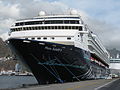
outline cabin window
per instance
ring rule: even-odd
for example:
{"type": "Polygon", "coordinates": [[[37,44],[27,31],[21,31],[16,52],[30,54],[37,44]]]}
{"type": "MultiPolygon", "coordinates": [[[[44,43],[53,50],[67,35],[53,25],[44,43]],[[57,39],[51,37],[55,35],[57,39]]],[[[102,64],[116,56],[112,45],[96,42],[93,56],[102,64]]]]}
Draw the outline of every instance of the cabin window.
{"type": "Polygon", "coordinates": [[[34,27],[34,30],[37,30],[37,27],[34,27]]]}
{"type": "Polygon", "coordinates": [[[17,28],[16,28],[14,29],[13,30],[13,31],[17,31],[17,28]]]}
{"type": "Polygon", "coordinates": [[[75,26],[72,26],[72,29],[75,29],[75,26]]]}
{"type": "Polygon", "coordinates": [[[55,23],[58,24],[63,24],[63,20],[59,20],[55,23]]]}
{"type": "Polygon", "coordinates": [[[57,26],[55,26],[55,29],[57,29],[57,26]]]}
{"type": "Polygon", "coordinates": [[[65,29],[68,29],[68,26],[65,26],[65,29]]]}
{"type": "Polygon", "coordinates": [[[16,28],[16,31],[20,31],[20,28],[16,28]]]}
{"type": "Polygon", "coordinates": [[[62,26],[62,29],[64,29],[64,26],[62,26]]]}
{"type": "Polygon", "coordinates": [[[82,31],[82,26],[79,26],[79,31],[82,31]]]}
{"type": "Polygon", "coordinates": [[[17,31],[17,28],[14,28],[13,31],[17,31]]]}
{"type": "Polygon", "coordinates": [[[38,30],[41,30],[41,27],[38,27],[38,30]]]}
{"type": "Polygon", "coordinates": [[[20,31],[20,28],[17,28],[14,30],[19,31],[20,31]]]}
{"type": "Polygon", "coordinates": [[[32,27],[29,27],[30,30],[32,30],[32,27]]]}
{"type": "Polygon", "coordinates": [[[31,21],[29,22],[25,22],[25,25],[33,25],[38,24],[42,24],[42,21],[31,21]]]}
{"type": "Polygon", "coordinates": [[[65,24],[69,24],[69,20],[65,20],[64,23],[65,24]]]}
{"type": "Polygon", "coordinates": [[[21,26],[25,24],[22,22],[19,23],[20,27],[21,26]]]}
{"type": "Polygon", "coordinates": [[[47,26],[43,27],[46,29],[47,29],[47,26]]]}
{"type": "Polygon", "coordinates": [[[76,29],[79,29],[78,25],[77,27],[76,25],[76,29]]]}
{"type": "Polygon", "coordinates": [[[71,19],[70,24],[75,24],[75,21],[72,21],[71,19]]]}
{"type": "Polygon", "coordinates": [[[54,21],[50,21],[50,24],[55,24],[55,22],[54,21]]]}
{"type": "Polygon", "coordinates": [[[53,20],[51,21],[44,21],[46,22],[50,22],[46,24],[63,24],[63,20],[53,20]]]}
{"type": "Polygon", "coordinates": [[[67,37],[67,40],[71,40],[71,37],[67,37]]]}
{"type": "Polygon", "coordinates": [[[14,28],[13,31],[18,31],[16,29],[18,28],[14,28]]]}
{"type": "Polygon", "coordinates": [[[50,28],[51,29],[52,29],[51,25],[50,28]]]}
{"type": "Polygon", "coordinates": [[[29,27],[25,27],[27,28],[28,31],[29,29],[29,27]]]}
{"type": "Polygon", "coordinates": [[[15,31],[20,31],[20,28],[15,28],[15,31]]]}
{"type": "Polygon", "coordinates": [[[20,30],[21,31],[24,29],[21,27],[20,30]]]}
{"type": "Polygon", "coordinates": [[[70,27],[69,25],[69,29],[72,29],[71,25],[70,27]]]}
{"type": "Polygon", "coordinates": [[[79,24],[79,21],[75,21],[75,24],[79,24]]]}
{"type": "Polygon", "coordinates": [[[52,29],[54,29],[54,26],[51,26],[52,29]]]}
{"type": "Polygon", "coordinates": [[[37,39],[41,39],[39,36],[37,39]]]}
{"type": "Polygon", "coordinates": [[[25,22],[25,25],[30,25],[30,22],[25,22]]]}
{"type": "Polygon", "coordinates": [[[15,26],[19,26],[19,23],[16,23],[15,26]]]}
{"type": "Polygon", "coordinates": [[[42,38],[46,40],[48,38],[46,37],[42,38]]]}
{"type": "Polygon", "coordinates": [[[50,26],[48,26],[48,29],[50,29],[50,26]]]}
{"type": "Polygon", "coordinates": [[[26,30],[26,27],[23,27],[23,30],[26,30]]]}
{"type": "MultiPolygon", "coordinates": [[[[27,30],[27,27],[25,27],[25,30],[27,30]]],[[[24,29],[24,28],[23,27],[23,29],[24,29]]]]}
{"type": "Polygon", "coordinates": [[[34,27],[31,27],[31,30],[34,30],[34,27]]]}
{"type": "Polygon", "coordinates": [[[41,28],[44,29],[43,25],[41,28]]]}
{"type": "Polygon", "coordinates": [[[58,26],[58,29],[61,29],[61,26],[58,26]]]}
{"type": "Polygon", "coordinates": [[[15,31],[28,30],[43,30],[46,29],[44,30],[51,29],[67,29],[65,30],[69,29],[73,29],[77,30],[82,31],[82,28],[84,27],[80,26],[38,26],[36,27],[24,27],[18,28],[14,30],[11,29],[11,31],[15,31]]]}
{"type": "Polygon", "coordinates": [[[36,28],[32,27],[33,30],[36,30],[34,29],[36,28]]]}
{"type": "Polygon", "coordinates": [[[33,40],[36,38],[31,38],[33,40]]]}
{"type": "Polygon", "coordinates": [[[50,24],[50,21],[45,21],[44,23],[46,24],[50,24]]]}
{"type": "Polygon", "coordinates": [[[43,24],[79,24],[79,20],[49,20],[47,21],[35,21],[23,22],[15,23],[15,26],[21,26],[26,25],[30,25],[43,24]]]}
{"type": "Polygon", "coordinates": [[[52,37],[50,38],[54,40],[56,38],[52,37]]]}

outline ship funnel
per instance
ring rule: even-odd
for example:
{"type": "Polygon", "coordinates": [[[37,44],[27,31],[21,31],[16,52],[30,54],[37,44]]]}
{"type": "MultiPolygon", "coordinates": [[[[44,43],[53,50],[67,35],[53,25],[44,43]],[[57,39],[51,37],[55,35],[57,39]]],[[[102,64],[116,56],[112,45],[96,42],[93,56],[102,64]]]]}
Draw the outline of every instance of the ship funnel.
{"type": "Polygon", "coordinates": [[[40,11],[38,15],[39,16],[45,16],[47,14],[43,11],[40,11]]]}

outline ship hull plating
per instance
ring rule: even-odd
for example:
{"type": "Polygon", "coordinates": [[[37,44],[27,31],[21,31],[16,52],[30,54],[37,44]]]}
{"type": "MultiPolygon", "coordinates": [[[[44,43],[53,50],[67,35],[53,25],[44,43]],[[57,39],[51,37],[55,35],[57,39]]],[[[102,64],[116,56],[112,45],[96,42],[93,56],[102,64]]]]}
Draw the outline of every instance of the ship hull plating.
{"type": "MultiPolygon", "coordinates": [[[[28,66],[36,78],[39,84],[54,83],[62,83],[66,82],[77,81],[85,79],[91,79],[96,77],[97,75],[97,71],[95,71],[95,68],[92,68],[96,66],[94,63],[91,63],[90,56],[91,58],[90,53],[79,48],[77,48],[71,45],[65,45],[53,43],[39,41],[33,40],[15,39],[9,39],[8,41],[10,46],[20,59],[23,62],[28,66]]],[[[104,76],[105,74],[105,72],[101,72],[103,73],[99,75],[104,76]]],[[[99,67],[104,71],[105,71],[104,68],[99,67]]]]}

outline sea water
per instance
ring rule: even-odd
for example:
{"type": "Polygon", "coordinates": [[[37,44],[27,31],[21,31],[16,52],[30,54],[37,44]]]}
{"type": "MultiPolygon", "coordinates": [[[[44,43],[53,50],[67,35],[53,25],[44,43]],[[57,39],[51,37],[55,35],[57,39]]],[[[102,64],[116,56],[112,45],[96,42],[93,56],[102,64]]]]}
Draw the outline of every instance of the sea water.
{"type": "Polygon", "coordinates": [[[35,85],[33,84],[38,84],[37,81],[34,76],[0,76],[0,90],[2,89],[6,89],[19,88],[23,86],[24,85],[33,85],[31,84],[35,85]]]}

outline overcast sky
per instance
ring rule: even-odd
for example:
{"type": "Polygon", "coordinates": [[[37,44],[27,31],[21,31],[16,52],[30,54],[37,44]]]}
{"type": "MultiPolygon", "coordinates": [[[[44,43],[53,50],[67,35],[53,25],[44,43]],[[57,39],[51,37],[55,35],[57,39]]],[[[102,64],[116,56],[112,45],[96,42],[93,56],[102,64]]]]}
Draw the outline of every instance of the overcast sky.
{"type": "Polygon", "coordinates": [[[79,11],[84,20],[90,27],[99,37],[103,43],[106,47],[107,48],[116,48],[120,50],[120,24],[120,0],[0,0],[0,35],[3,36],[4,34],[5,33],[9,31],[9,27],[13,24],[13,22],[17,19],[23,18],[37,16],[39,11],[43,10],[50,14],[51,13],[56,13],[54,14],[61,13],[65,13],[70,9],[75,9],[79,11]]]}

